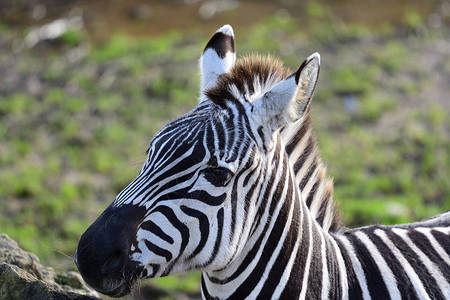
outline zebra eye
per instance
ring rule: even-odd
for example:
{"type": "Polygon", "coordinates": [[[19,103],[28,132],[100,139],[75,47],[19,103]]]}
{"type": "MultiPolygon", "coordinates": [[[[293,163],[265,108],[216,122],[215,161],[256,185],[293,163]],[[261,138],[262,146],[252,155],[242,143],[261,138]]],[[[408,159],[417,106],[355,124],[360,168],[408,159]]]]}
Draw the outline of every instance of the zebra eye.
{"type": "Polygon", "coordinates": [[[228,184],[234,174],[229,169],[222,167],[212,167],[205,169],[203,172],[206,179],[212,184],[216,186],[224,186],[228,184]]]}

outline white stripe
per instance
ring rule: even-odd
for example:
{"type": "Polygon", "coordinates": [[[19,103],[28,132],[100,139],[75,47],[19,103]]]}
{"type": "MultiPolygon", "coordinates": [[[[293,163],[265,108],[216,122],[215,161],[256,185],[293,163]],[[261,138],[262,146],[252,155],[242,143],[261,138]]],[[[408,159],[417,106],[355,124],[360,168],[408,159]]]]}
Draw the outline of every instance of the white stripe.
{"type": "MultiPolygon", "coordinates": [[[[307,202],[306,201],[309,195],[312,191],[312,189],[314,185],[318,180],[319,172],[317,165],[316,165],[313,172],[309,178],[307,183],[304,187],[302,191],[301,189],[303,201],[307,202]]],[[[310,210],[312,214],[312,216],[316,216],[315,215],[312,211],[310,205],[310,210]]],[[[301,176],[304,177],[307,175],[306,173],[301,176]]],[[[309,172],[310,169],[307,169],[306,172],[309,172]]],[[[312,163],[310,167],[314,167],[312,163]]],[[[299,184],[301,181],[300,179],[299,184]]]]}
{"type": "MultiPolygon", "coordinates": [[[[334,246],[338,264],[341,281],[342,299],[344,300],[348,300],[349,295],[348,294],[348,282],[347,273],[344,260],[341,251],[336,242],[333,238],[328,239],[330,240],[333,245],[334,246]]],[[[328,233],[326,234],[331,237],[328,233]]]]}
{"type": "MultiPolygon", "coordinates": [[[[315,158],[315,156],[313,155],[309,155],[307,159],[305,161],[301,168],[298,172],[296,178],[297,185],[299,185],[301,181],[305,176],[309,170],[312,165],[315,158]]],[[[315,174],[317,173],[313,173],[309,179],[308,182],[315,176],[312,175],[317,175],[315,174]]],[[[306,191],[305,189],[301,192],[303,193],[306,191]]],[[[316,172],[317,171],[317,167],[315,171],[316,172]]],[[[302,199],[305,200],[307,199],[302,199]]]]}
{"type": "MultiPolygon", "coordinates": [[[[309,243],[307,244],[308,248],[308,252],[303,275],[303,279],[301,291],[299,298],[300,299],[305,299],[309,280],[308,280],[311,263],[311,260],[314,244],[313,245],[312,227],[311,217],[307,217],[307,220],[309,228],[309,243]]],[[[304,242],[302,246],[305,246],[304,242]]]]}
{"type": "Polygon", "coordinates": [[[371,297],[368,289],[367,282],[364,271],[363,270],[360,262],[355,254],[355,251],[353,247],[346,237],[342,235],[335,236],[340,240],[342,244],[346,249],[349,256],[351,260],[355,274],[360,285],[362,292],[363,299],[367,299],[367,300],[371,299],[371,297]]]}
{"type": "Polygon", "coordinates": [[[321,298],[324,299],[328,299],[330,284],[329,272],[328,268],[326,250],[326,245],[324,235],[321,230],[317,232],[320,234],[321,242],[321,254],[322,262],[321,260],[322,266],[322,283],[321,298]]]}
{"type": "MultiPolygon", "coordinates": [[[[315,179],[314,185],[316,182],[320,183],[316,186],[316,190],[315,193],[311,202],[310,209],[312,216],[317,216],[319,215],[319,211],[321,207],[322,202],[322,198],[325,190],[325,186],[326,182],[325,177],[320,178],[322,179],[316,178],[315,179]]],[[[317,170],[317,177],[319,177],[319,171],[320,167],[319,167],[315,170],[317,170]]]]}
{"type": "MultiPolygon", "coordinates": [[[[295,147],[291,154],[289,156],[291,163],[292,166],[304,152],[304,150],[308,144],[308,141],[310,137],[312,132],[311,128],[308,128],[304,135],[300,141],[295,147]]],[[[294,138],[294,137],[298,132],[298,128],[302,127],[297,125],[300,120],[290,125],[281,134],[283,140],[286,145],[290,140],[294,138]]]]}

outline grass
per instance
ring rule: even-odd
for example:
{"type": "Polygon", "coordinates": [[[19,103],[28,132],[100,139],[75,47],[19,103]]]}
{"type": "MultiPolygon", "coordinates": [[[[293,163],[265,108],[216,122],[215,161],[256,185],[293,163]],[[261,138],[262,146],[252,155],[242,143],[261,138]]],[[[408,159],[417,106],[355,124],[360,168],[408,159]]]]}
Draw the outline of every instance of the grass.
{"type": "MultiPolygon", "coordinates": [[[[45,47],[15,55],[4,53],[0,65],[1,73],[12,72],[21,79],[5,87],[1,94],[0,109],[0,228],[19,242],[25,249],[37,253],[46,264],[62,260],[61,268],[74,268],[73,262],[62,255],[73,256],[79,236],[139,171],[151,136],[169,120],[196,106],[198,93],[197,58],[206,40],[176,33],[156,38],[132,38],[122,35],[113,36],[104,46],[93,47],[87,56],[76,62],[71,62],[66,56],[69,50],[84,42],[80,31],[64,36],[62,51],[45,54],[45,47]]],[[[323,59],[321,77],[313,104],[313,119],[322,154],[335,181],[335,195],[348,227],[378,223],[391,224],[417,220],[450,209],[450,178],[446,175],[450,169],[450,129],[446,120],[448,109],[439,99],[429,99],[430,103],[423,104],[421,90],[431,84],[426,78],[434,70],[411,68],[421,51],[433,36],[422,38],[411,33],[399,40],[397,31],[389,30],[375,34],[360,26],[334,26],[328,10],[313,1],[306,7],[313,20],[309,33],[302,33],[295,21],[288,17],[276,15],[240,34],[237,43],[240,53],[259,52],[276,54],[294,68],[300,63],[299,56],[305,57],[314,51],[321,51],[323,59]]],[[[158,279],[152,282],[164,289],[194,293],[198,290],[199,273],[178,277],[158,279]]],[[[412,13],[408,16],[411,27],[419,26],[417,17],[412,13]]],[[[442,66],[449,69],[448,59],[442,66]]]]}

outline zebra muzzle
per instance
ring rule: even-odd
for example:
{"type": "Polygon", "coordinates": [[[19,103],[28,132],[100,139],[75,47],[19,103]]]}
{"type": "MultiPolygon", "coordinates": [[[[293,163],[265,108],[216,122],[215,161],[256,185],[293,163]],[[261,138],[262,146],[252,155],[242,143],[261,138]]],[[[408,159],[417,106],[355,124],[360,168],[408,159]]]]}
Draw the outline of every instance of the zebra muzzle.
{"type": "Polygon", "coordinates": [[[129,294],[134,284],[140,277],[144,268],[136,262],[131,259],[131,246],[136,238],[136,229],[144,214],[139,213],[139,207],[122,207],[119,209],[110,206],[105,211],[86,231],[81,237],[78,246],[75,257],[75,262],[84,280],[93,288],[99,292],[114,297],[118,297],[129,294]]]}

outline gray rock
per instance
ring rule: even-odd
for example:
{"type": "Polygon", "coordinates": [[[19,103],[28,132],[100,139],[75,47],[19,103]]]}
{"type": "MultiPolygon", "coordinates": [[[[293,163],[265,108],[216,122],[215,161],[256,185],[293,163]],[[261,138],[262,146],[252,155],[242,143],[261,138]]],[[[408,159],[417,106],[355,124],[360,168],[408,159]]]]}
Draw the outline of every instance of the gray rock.
{"type": "Polygon", "coordinates": [[[37,256],[20,248],[16,242],[4,234],[0,234],[0,299],[99,299],[97,293],[86,285],[78,273],[71,271],[63,273],[56,273],[53,268],[44,266],[39,261],[37,256]]]}

